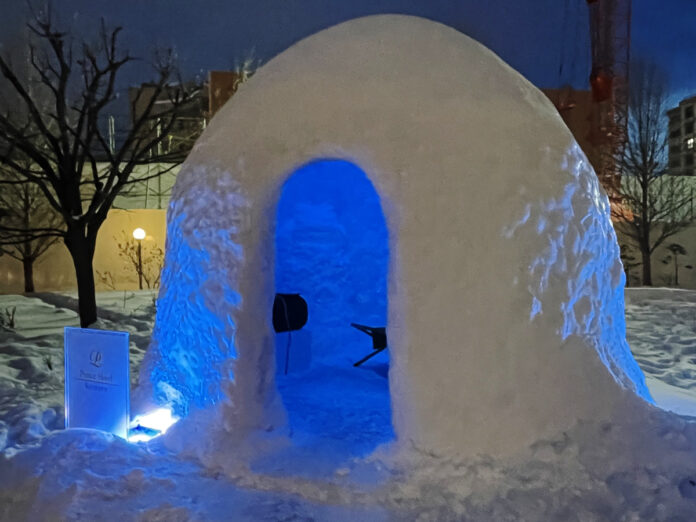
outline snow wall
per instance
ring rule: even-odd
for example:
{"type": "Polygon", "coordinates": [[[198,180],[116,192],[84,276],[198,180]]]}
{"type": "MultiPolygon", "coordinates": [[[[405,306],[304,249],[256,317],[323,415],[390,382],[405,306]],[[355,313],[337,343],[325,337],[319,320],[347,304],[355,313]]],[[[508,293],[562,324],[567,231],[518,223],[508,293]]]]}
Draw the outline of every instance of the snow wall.
{"type": "Polygon", "coordinates": [[[197,445],[211,451],[257,429],[272,430],[284,424],[284,414],[274,383],[274,340],[270,313],[274,296],[275,220],[283,183],[297,170],[322,158],[347,161],[366,174],[380,198],[389,237],[388,325],[392,411],[397,443],[442,453],[509,454],[584,419],[607,419],[635,393],[650,401],[643,377],[625,342],[623,295],[624,278],[607,199],[585,157],[546,96],[486,48],[450,27],[411,16],[383,15],[352,20],[302,40],[263,66],[214,118],[180,171],[169,206],[166,254],[154,333],[141,375],[140,397],[170,405],[184,415],[197,445]]]}

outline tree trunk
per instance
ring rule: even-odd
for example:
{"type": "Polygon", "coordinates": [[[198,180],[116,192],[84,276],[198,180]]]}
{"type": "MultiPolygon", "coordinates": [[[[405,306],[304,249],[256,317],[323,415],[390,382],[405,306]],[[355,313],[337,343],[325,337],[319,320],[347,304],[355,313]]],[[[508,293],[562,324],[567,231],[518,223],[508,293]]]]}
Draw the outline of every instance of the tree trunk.
{"type": "Polygon", "coordinates": [[[641,250],[642,262],[643,274],[642,281],[644,286],[652,286],[651,267],[651,258],[650,251],[641,250]]]}
{"type": "Polygon", "coordinates": [[[80,231],[75,232],[69,232],[65,239],[66,245],[71,254],[75,270],[78,290],[80,325],[84,328],[94,323],[97,319],[97,312],[93,266],[93,261],[95,242],[84,237],[80,231]]]}
{"type": "Polygon", "coordinates": [[[35,289],[33,277],[33,265],[34,259],[30,257],[24,257],[22,260],[23,265],[24,285],[24,293],[34,293],[35,289]]]}

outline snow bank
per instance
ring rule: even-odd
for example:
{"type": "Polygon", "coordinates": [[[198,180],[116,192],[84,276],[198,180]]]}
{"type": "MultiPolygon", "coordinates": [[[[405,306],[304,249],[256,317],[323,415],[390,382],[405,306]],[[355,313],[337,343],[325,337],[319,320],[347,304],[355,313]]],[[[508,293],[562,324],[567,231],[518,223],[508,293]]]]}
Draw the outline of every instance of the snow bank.
{"type": "Polygon", "coordinates": [[[606,198],[590,166],[554,108],[543,94],[483,46],[450,28],[419,18],[388,15],[351,20],[301,41],[265,65],[215,117],[180,171],[169,208],[166,257],[153,339],[142,375],[140,401],[170,404],[178,413],[207,408],[208,427],[189,425],[192,439],[213,460],[230,451],[230,439],[256,429],[272,431],[285,423],[274,382],[274,350],[270,316],[274,293],[276,210],[284,182],[298,169],[319,159],[341,159],[364,171],[380,197],[389,236],[388,319],[391,365],[389,376],[394,426],[399,444],[438,453],[510,455],[545,437],[554,436],[583,419],[609,420],[633,393],[650,400],[643,376],[626,345],[623,312],[623,274],[606,198]]]}
{"type": "Polygon", "coordinates": [[[696,451],[696,424],[642,406],[627,413],[631,422],[580,423],[559,436],[539,441],[513,459],[485,456],[467,459],[445,458],[414,450],[395,458],[388,454],[378,454],[368,461],[355,463],[326,478],[273,477],[246,470],[242,473],[220,473],[171,456],[155,444],[137,447],[104,433],[87,430],[62,431],[45,438],[41,446],[25,450],[8,460],[0,455],[0,521],[29,520],[220,520],[252,521],[263,520],[442,520],[501,521],[542,520],[551,522],[617,520],[691,521],[696,505],[696,476],[691,455],[696,451]]]}
{"type": "Polygon", "coordinates": [[[627,338],[637,362],[646,374],[648,385],[657,405],[664,409],[696,418],[696,291],[671,288],[638,288],[626,288],[626,306],[627,338]]]}
{"type": "MultiPolygon", "coordinates": [[[[17,448],[40,442],[51,431],[64,428],[64,380],[63,327],[79,325],[76,296],[44,293],[37,293],[30,297],[10,295],[0,296],[0,312],[6,309],[15,309],[15,328],[11,331],[0,330],[0,451],[7,449],[13,451],[17,448]]],[[[129,332],[131,341],[130,353],[131,377],[137,379],[141,361],[150,336],[153,320],[154,308],[152,291],[133,292],[105,292],[97,295],[100,319],[98,327],[129,332]]]]}
{"type": "MultiPolygon", "coordinates": [[[[22,310],[20,331],[0,338],[0,385],[0,439],[10,431],[9,448],[0,454],[0,521],[33,520],[239,520],[446,520],[499,521],[543,520],[554,521],[625,520],[688,521],[696,509],[696,467],[692,461],[696,446],[696,422],[648,407],[629,392],[623,409],[608,421],[583,420],[552,436],[539,439],[510,458],[488,455],[464,458],[433,454],[414,447],[402,452],[386,446],[368,457],[335,466],[335,456],[349,446],[363,445],[369,428],[385,431],[374,414],[376,394],[369,388],[384,385],[383,377],[362,375],[365,385],[358,389],[358,418],[343,414],[326,420],[327,411],[302,411],[297,417],[301,422],[323,424],[329,420],[332,440],[318,451],[298,457],[299,448],[285,448],[264,464],[257,455],[253,466],[231,469],[223,459],[207,461],[207,468],[169,453],[157,438],[147,445],[129,444],[109,434],[88,430],[61,430],[62,413],[46,413],[62,401],[62,365],[45,380],[36,380],[47,369],[37,361],[49,355],[61,362],[61,328],[55,324],[52,331],[37,328],[52,317],[73,318],[69,309],[46,306],[43,301],[17,296],[0,296],[0,308],[12,303],[22,310]],[[36,360],[33,371],[11,370],[14,359],[36,360]]],[[[650,377],[669,377],[662,341],[684,354],[694,342],[696,292],[679,293],[666,289],[627,289],[627,318],[629,338],[650,377]]],[[[134,324],[150,324],[151,297],[138,294],[115,294],[98,296],[98,301],[118,323],[105,323],[113,329],[134,324]]],[[[325,387],[343,388],[354,368],[345,368],[343,381],[309,381],[302,376],[288,376],[304,382],[305,390],[293,386],[293,393],[323,394],[325,387]]],[[[685,378],[680,397],[692,412],[696,401],[685,378]]],[[[233,452],[244,452],[244,446],[229,437],[224,441],[233,452]]],[[[69,298],[42,296],[49,301],[75,304],[69,298]]],[[[137,346],[133,345],[133,361],[138,364],[137,346]]],[[[674,359],[674,372],[682,366],[674,359]]],[[[146,338],[148,330],[136,332],[146,338]]]]}

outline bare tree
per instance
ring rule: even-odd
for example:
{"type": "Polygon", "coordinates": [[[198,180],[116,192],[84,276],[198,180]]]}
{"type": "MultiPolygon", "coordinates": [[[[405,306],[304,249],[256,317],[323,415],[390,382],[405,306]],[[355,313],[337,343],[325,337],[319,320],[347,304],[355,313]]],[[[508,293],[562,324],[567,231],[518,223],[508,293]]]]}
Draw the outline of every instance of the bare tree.
{"type": "MultiPolygon", "coordinates": [[[[673,283],[675,286],[679,286],[679,256],[684,256],[688,253],[684,247],[680,244],[676,243],[672,243],[666,247],[670,253],[663,259],[663,263],[667,264],[671,261],[673,264],[674,274],[673,283]]],[[[690,270],[693,268],[691,265],[683,265],[684,269],[690,270]]]]}
{"type": "Polygon", "coordinates": [[[628,110],[628,140],[623,156],[619,159],[622,172],[622,185],[620,190],[621,204],[613,206],[613,214],[617,231],[623,234],[640,252],[642,268],[642,285],[652,285],[652,273],[651,256],[655,250],[669,238],[690,224],[689,208],[690,194],[684,178],[667,174],[666,96],[667,92],[665,77],[655,65],[639,62],[631,66],[631,85],[628,110]]]}
{"type": "Polygon", "coordinates": [[[9,256],[21,262],[23,266],[24,288],[25,293],[31,293],[35,291],[33,272],[34,263],[60,238],[51,236],[33,237],[36,229],[57,227],[60,223],[60,217],[48,202],[38,186],[28,181],[19,179],[13,171],[0,170],[0,180],[18,182],[4,186],[0,192],[0,252],[9,256]]]}
{"type": "Polygon", "coordinates": [[[163,267],[164,253],[162,249],[152,242],[148,242],[143,246],[142,241],[137,241],[131,236],[122,231],[120,239],[116,237],[114,239],[117,243],[119,255],[125,262],[128,267],[132,267],[141,283],[139,288],[142,289],[143,280],[148,289],[154,289],[159,288],[161,271],[163,267]]]}
{"type": "Polygon", "coordinates": [[[632,269],[637,267],[641,265],[641,262],[636,262],[636,258],[634,254],[633,249],[630,245],[624,244],[620,244],[620,257],[623,265],[626,278],[626,287],[631,286],[634,278],[632,274],[632,269]]]}
{"type": "Polygon", "coordinates": [[[107,29],[103,21],[94,44],[84,40],[78,43],[68,32],[59,30],[49,9],[36,14],[28,25],[34,43],[29,48],[28,58],[32,81],[24,81],[10,59],[0,57],[0,74],[4,79],[3,90],[16,97],[18,110],[0,113],[0,163],[15,173],[19,181],[0,181],[0,187],[28,181],[35,184],[61,219],[61,226],[43,226],[32,229],[31,240],[49,237],[62,238],[72,257],[78,286],[80,322],[84,327],[97,319],[93,265],[97,234],[118,194],[132,183],[144,181],[142,177],[133,180],[133,172],[139,164],[155,161],[171,163],[172,167],[183,159],[180,151],[158,155],[159,146],[176,124],[181,110],[193,95],[177,77],[172,52],[158,54],[153,65],[156,77],[147,91],[141,90],[130,102],[136,115],[121,142],[110,140],[104,122],[106,111],[116,99],[116,80],[124,66],[134,61],[133,57],[120,49],[118,38],[122,28],[107,29]],[[165,111],[158,102],[164,98],[168,100],[165,111]],[[154,133],[153,120],[155,116],[157,129],[154,133]]]}

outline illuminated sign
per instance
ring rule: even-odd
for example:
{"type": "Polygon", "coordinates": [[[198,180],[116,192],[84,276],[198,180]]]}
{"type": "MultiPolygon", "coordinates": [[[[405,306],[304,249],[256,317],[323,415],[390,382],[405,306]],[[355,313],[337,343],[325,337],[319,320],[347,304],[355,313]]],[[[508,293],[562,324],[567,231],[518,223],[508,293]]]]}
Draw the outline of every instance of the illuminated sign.
{"type": "Polygon", "coordinates": [[[66,428],[92,428],[112,433],[125,439],[128,433],[129,421],[129,333],[120,332],[66,327],[64,333],[65,383],[65,406],[66,428]]]}

